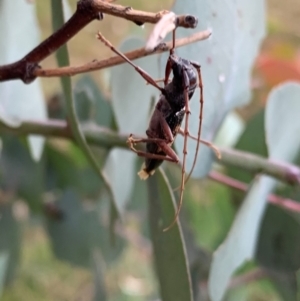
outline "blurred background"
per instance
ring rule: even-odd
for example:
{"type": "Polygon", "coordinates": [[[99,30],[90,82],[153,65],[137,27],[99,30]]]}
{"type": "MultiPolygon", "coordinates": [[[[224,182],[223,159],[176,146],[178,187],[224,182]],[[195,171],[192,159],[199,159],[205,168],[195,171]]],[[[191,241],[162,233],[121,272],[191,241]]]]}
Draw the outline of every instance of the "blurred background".
{"type": "MultiPolygon", "coordinates": [[[[17,270],[12,266],[1,300],[7,301],[22,300],[57,300],[93,300],[95,293],[94,282],[105,283],[109,300],[124,301],[156,300],[158,288],[151,253],[151,243],[147,235],[147,230],[140,233],[139,229],[143,227],[143,196],[135,197],[139,202],[130,204],[126,216],[127,227],[117,229],[120,240],[116,254],[108,254],[103,259],[101,254],[93,254],[97,259],[106,263],[105,278],[99,273],[86,268],[87,263],[76,255],[71,259],[64,260],[58,245],[64,243],[58,238],[51,242],[48,235],[58,230],[51,223],[51,219],[65,218],[63,208],[52,207],[51,202],[42,209],[35,204],[28,205],[28,199],[38,191],[27,191],[25,186],[18,195],[13,196],[1,191],[1,201],[7,202],[14,197],[13,214],[17,221],[6,235],[19,237],[10,244],[15,259],[12,264],[18,265],[17,270]]],[[[246,107],[236,110],[249,130],[237,144],[239,148],[265,155],[264,136],[252,136],[263,127],[263,111],[268,93],[276,85],[287,80],[300,80],[300,29],[299,25],[300,11],[300,2],[289,0],[284,1],[268,0],[267,33],[254,67],[252,84],[253,90],[252,102],[246,107]],[[261,143],[252,143],[251,137],[261,143]]],[[[232,191],[226,187],[208,180],[203,180],[199,183],[191,179],[186,190],[185,214],[189,223],[195,226],[195,239],[203,249],[204,254],[209,258],[210,254],[224,238],[230,226],[241,199],[241,194],[232,191]],[[222,204],[218,201],[222,197],[222,204]]],[[[131,35],[147,37],[152,27],[146,24],[144,29],[130,22],[105,15],[105,22],[93,22],[85,28],[68,43],[71,65],[78,65],[112,56],[111,51],[95,39],[96,32],[100,30],[114,45],[118,45],[127,37],[131,35]]],[[[93,202],[88,203],[98,191],[94,180],[86,180],[93,172],[86,167],[86,161],[74,146],[61,144],[54,138],[47,142],[46,150],[51,158],[50,165],[55,166],[54,171],[49,167],[48,187],[54,187],[57,182],[65,189],[69,182],[77,183],[87,200],[87,206],[94,206],[93,202]],[[60,170],[59,179],[50,176],[60,170]]],[[[240,279],[232,288],[232,294],[227,300],[249,300],[253,301],[286,300],[274,284],[267,279],[264,274],[259,273],[248,279],[240,279]]],[[[64,110],[60,95],[60,83],[58,78],[42,79],[43,89],[46,96],[49,116],[57,118],[63,115],[64,110]]],[[[52,33],[50,1],[35,0],[42,39],[48,37],[52,33]]],[[[156,0],[148,1],[118,0],[118,4],[152,12],[170,8],[173,3],[169,0],[162,1],[156,0]]],[[[101,90],[103,99],[109,102],[110,93],[107,69],[89,74],[101,90]]],[[[21,142],[18,147],[22,162],[27,162],[23,172],[26,179],[26,172],[38,168],[30,161],[28,153],[22,151],[24,147],[21,142]]],[[[232,168],[228,173],[233,177],[248,183],[252,177],[232,168]]],[[[169,166],[169,175],[175,174],[170,180],[175,188],[180,181],[177,167],[169,166]]],[[[57,192],[68,204],[69,199],[76,200],[73,191],[66,189],[63,195],[57,192]]],[[[52,55],[41,64],[46,68],[53,68],[57,63],[52,55]]],[[[299,197],[299,192],[292,191],[287,187],[281,187],[281,192],[293,198],[299,197]]],[[[7,157],[16,147],[16,141],[6,140],[8,146],[7,157]]],[[[43,193],[43,200],[51,199],[54,195],[43,193]]],[[[10,226],[10,214],[5,217],[3,222],[10,226]]],[[[69,2],[74,12],[77,2],[73,0],[69,2]]],[[[35,178],[36,190],[42,189],[35,178]]],[[[83,239],[84,233],[73,239],[83,239]]],[[[74,76],[74,82],[78,81],[81,76],[74,76]]],[[[78,217],[76,218],[93,219],[89,216],[78,217]]],[[[14,165],[18,167],[18,162],[14,160],[14,165]]],[[[80,240],[79,244],[85,244],[84,240],[80,240]]],[[[206,285],[204,281],[198,285],[206,285]]],[[[105,241],[110,241],[106,236],[105,241]]]]}

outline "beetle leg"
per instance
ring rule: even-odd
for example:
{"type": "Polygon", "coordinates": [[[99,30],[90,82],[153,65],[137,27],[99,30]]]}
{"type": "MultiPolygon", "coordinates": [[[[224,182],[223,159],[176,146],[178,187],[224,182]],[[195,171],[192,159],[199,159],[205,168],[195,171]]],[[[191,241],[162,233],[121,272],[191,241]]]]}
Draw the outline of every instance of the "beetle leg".
{"type": "Polygon", "coordinates": [[[140,143],[155,142],[153,143],[160,142],[164,141],[164,139],[158,138],[133,138],[133,135],[131,134],[128,139],[127,142],[128,143],[136,144],[140,143]]]}
{"type": "Polygon", "coordinates": [[[131,134],[128,139],[128,143],[130,144],[130,148],[140,156],[156,159],[166,160],[177,163],[180,161],[177,155],[170,145],[174,142],[174,137],[170,128],[166,121],[163,117],[159,111],[157,111],[156,120],[157,123],[160,127],[162,133],[164,137],[160,138],[157,137],[158,133],[148,129],[146,132],[148,138],[134,139],[131,134]],[[140,143],[146,143],[151,142],[158,144],[157,145],[165,155],[150,154],[146,152],[136,150],[133,146],[133,144],[140,143]]]}
{"type": "MultiPolygon", "coordinates": [[[[161,78],[157,79],[154,79],[154,80],[156,83],[165,82],[165,78],[161,78]]],[[[168,80],[166,84],[170,82],[172,80],[168,80]]],[[[149,84],[147,81],[147,86],[149,84]]]]}
{"type": "Polygon", "coordinates": [[[171,162],[177,163],[179,162],[179,158],[178,157],[174,151],[167,143],[164,139],[156,138],[138,138],[136,139],[131,136],[133,135],[130,135],[127,141],[127,142],[130,146],[131,150],[135,152],[138,156],[145,157],[150,159],[154,159],[170,161],[171,162]],[[163,155],[153,154],[135,149],[133,145],[139,143],[146,143],[148,142],[155,142],[161,149],[166,155],[163,155]]]}
{"type": "MultiPolygon", "coordinates": [[[[172,143],[174,141],[174,137],[170,128],[167,122],[163,116],[161,115],[163,114],[159,114],[159,120],[162,132],[164,136],[166,144],[167,143],[172,143]]],[[[148,134],[149,131],[146,132],[149,137],[154,137],[155,133],[150,133],[148,134]]]]}
{"type": "MultiPolygon", "coordinates": [[[[218,148],[212,143],[206,140],[200,139],[199,142],[211,148],[215,153],[218,159],[221,159],[221,154],[218,148]]],[[[194,140],[198,141],[198,138],[197,137],[192,135],[189,133],[188,132],[188,137],[189,137],[194,140]]],[[[178,131],[178,133],[184,136],[184,131],[181,127],[178,131]]]]}
{"type": "Polygon", "coordinates": [[[99,31],[96,37],[101,41],[115,53],[120,56],[132,66],[148,83],[155,87],[163,93],[164,90],[162,89],[148,73],[135,64],[128,58],[122,53],[115,48],[99,31]]]}

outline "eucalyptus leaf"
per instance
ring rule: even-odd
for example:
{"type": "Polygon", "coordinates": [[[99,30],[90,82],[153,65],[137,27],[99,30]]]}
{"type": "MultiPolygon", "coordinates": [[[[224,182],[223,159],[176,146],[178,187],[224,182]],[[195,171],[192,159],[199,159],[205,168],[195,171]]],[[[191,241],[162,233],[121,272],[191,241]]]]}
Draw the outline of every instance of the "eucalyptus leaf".
{"type": "MultiPolygon", "coordinates": [[[[253,116],[248,122],[244,131],[235,146],[236,149],[244,151],[266,157],[268,154],[266,143],[266,137],[264,129],[265,121],[265,110],[263,109],[253,116]]],[[[234,178],[246,183],[250,183],[253,179],[253,175],[246,171],[236,167],[227,167],[228,175],[234,178]]],[[[240,193],[236,191],[231,191],[235,195],[240,193]]]]}
{"type": "Polygon", "coordinates": [[[44,186],[43,165],[43,161],[39,162],[35,162],[32,158],[25,142],[13,136],[6,135],[2,135],[2,142],[3,142],[0,160],[0,184],[3,191],[16,194],[27,202],[31,210],[37,212],[41,210],[42,202],[42,197],[44,186]]]}
{"type": "Polygon", "coordinates": [[[72,190],[70,189],[65,191],[61,197],[57,200],[56,205],[63,213],[63,218],[59,220],[48,219],[47,224],[47,229],[52,243],[52,247],[57,258],[67,261],[73,264],[85,267],[89,266],[91,258],[91,253],[89,235],[89,229],[87,221],[90,216],[84,212],[79,196],[72,190]]]}
{"type": "Polygon", "coordinates": [[[96,248],[93,251],[92,266],[94,274],[94,284],[95,288],[94,301],[103,301],[107,300],[107,295],[105,283],[105,278],[104,274],[105,270],[105,264],[102,256],[100,251],[96,248]]]}
{"type": "MultiPolygon", "coordinates": [[[[209,287],[210,295],[213,301],[222,300],[225,290],[234,271],[246,261],[254,258],[261,222],[267,203],[267,195],[277,186],[275,180],[265,176],[259,176],[255,181],[251,188],[250,188],[225,241],[215,253],[210,273],[209,282],[209,287]]],[[[265,126],[268,150],[270,159],[283,160],[291,163],[295,158],[299,151],[300,143],[299,135],[300,127],[300,120],[297,113],[300,111],[300,85],[295,83],[285,83],[273,89],[268,97],[266,109],[265,126]],[[280,125],[277,121],[280,120],[280,125]]]]}
{"type": "Polygon", "coordinates": [[[161,169],[158,169],[154,175],[147,179],[149,200],[149,217],[151,234],[155,259],[156,269],[160,285],[161,297],[163,301],[171,301],[193,300],[188,262],[184,241],[179,220],[177,220],[173,227],[164,233],[163,229],[170,225],[175,215],[174,199],[172,191],[167,179],[161,169]]]}
{"type": "Polygon", "coordinates": [[[300,267],[300,223],[290,214],[277,207],[271,206],[267,209],[265,218],[262,224],[262,229],[260,233],[257,250],[256,251],[256,258],[261,265],[265,267],[279,272],[290,273],[296,272],[300,267]]]}
{"type": "Polygon", "coordinates": [[[135,165],[136,155],[125,150],[117,149],[113,149],[108,156],[103,170],[110,182],[114,198],[115,198],[117,207],[119,212],[123,213],[127,204],[131,197],[133,187],[136,175],[135,170],[135,165]]]}
{"type": "Polygon", "coordinates": [[[293,272],[289,273],[278,273],[274,272],[271,276],[272,281],[276,284],[276,289],[281,296],[282,296],[282,300],[287,301],[298,301],[299,299],[299,289],[297,281],[297,277],[296,273],[293,272]]]}
{"type": "Polygon", "coordinates": [[[0,253],[0,297],[2,296],[4,284],[5,284],[5,276],[6,276],[9,259],[9,252],[5,251],[0,253]]]}
{"type": "Polygon", "coordinates": [[[94,80],[90,76],[86,75],[78,80],[74,88],[75,96],[76,111],[78,118],[82,121],[92,121],[102,126],[107,126],[105,127],[111,128],[113,121],[113,115],[111,105],[108,99],[102,94],[94,80]]]}
{"type": "Polygon", "coordinates": [[[300,143],[300,120],[299,116],[300,108],[300,84],[296,82],[286,82],[273,89],[268,96],[265,119],[266,134],[266,138],[269,154],[270,157],[274,160],[285,160],[291,162],[295,158],[299,151],[300,143]]]}
{"type": "Polygon", "coordinates": [[[209,289],[209,293],[212,301],[218,301],[222,300],[231,277],[238,268],[244,263],[253,258],[256,246],[257,236],[259,232],[261,219],[262,219],[266,205],[266,200],[269,193],[275,186],[275,180],[268,177],[257,177],[250,189],[232,225],[227,237],[214,254],[210,272],[208,285],[209,289]]]}
{"type": "Polygon", "coordinates": [[[241,117],[234,111],[233,111],[227,115],[215,139],[215,144],[219,146],[226,147],[233,147],[239,139],[241,134],[242,134],[245,129],[245,123],[241,117]]]}
{"type": "Polygon", "coordinates": [[[81,200],[79,194],[73,189],[67,189],[60,198],[56,201],[56,205],[63,213],[63,218],[59,220],[47,219],[47,229],[52,242],[52,246],[55,254],[59,259],[69,262],[73,264],[85,267],[89,267],[93,259],[93,253],[95,248],[100,248],[102,255],[107,263],[115,259],[119,255],[123,248],[123,242],[119,238],[116,242],[114,246],[112,246],[109,240],[109,233],[108,228],[103,227],[101,216],[99,214],[97,204],[88,203],[81,200]]]}
{"type": "Polygon", "coordinates": [[[100,191],[103,186],[96,172],[91,168],[83,154],[79,150],[75,153],[73,149],[78,147],[76,146],[70,143],[68,151],[65,149],[60,149],[50,144],[46,144],[45,149],[45,153],[47,185],[47,189],[65,189],[71,186],[83,195],[94,198],[99,195],[100,191]]]}
{"type": "MultiPolygon", "coordinates": [[[[0,45],[0,65],[8,64],[20,59],[36,46],[39,41],[39,26],[36,17],[35,8],[34,4],[21,0],[12,1],[8,0],[2,0],[0,4],[0,32],[1,36],[0,45]],[[23,26],[15,26],[16,19],[23,26]]],[[[46,111],[45,100],[42,91],[40,81],[36,80],[31,85],[26,85],[20,81],[12,81],[0,83],[0,119],[9,125],[13,124],[17,126],[19,121],[31,119],[46,120],[46,111]]],[[[35,160],[39,160],[43,151],[44,138],[39,136],[29,135],[29,140],[30,150],[32,155],[35,160]]]]}
{"type": "Polygon", "coordinates": [[[229,189],[226,187],[213,182],[205,182],[197,180],[197,187],[193,187],[193,189],[186,189],[184,195],[184,205],[186,209],[188,222],[193,229],[197,242],[203,247],[211,251],[215,249],[226,236],[230,228],[232,222],[234,218],[235,210],[230,197],[229,189]]]}
{"type": "MultiPolygon", "coordinates": [[[[265,19],[265,2],[260,0],[212,0],[205,0],[201,1],[193,0],[182,1],[177,0],[172,10],[178,14],[191,13],[199,19],[197,30],[212,29],[212,35],[208,40],[202,41],[177,49],[178,55],[187,59],[200,62],[204,88],[204,104],[202,138],[209,140],[213,139],[227,113],[236,107],[246,104],[250,99],[250,88],[252,67],[266,30],[265,19]]],[[[198,163],[192,176],[199,177],[205,176],[211,167],[213,157],[207,147],[201,145],[198,163]]],[[[190,132],[195,135],[198,131],[199,115],[199,92],[196,92],[190,103],[192,113],[189,124],[190,132]]],[[[187,171],[191,168],[195,152],[195,141],[188,141],[187,171]]],[[[175,143],[181,157],[182,157],[183,139],[178,137],[175,143]]],[[[178,29],[178,37],[187,36],[186,29],[178,29]]]]}
{"type": "Polygon", "coordinates": [[[65,23],[72,15],[72,10],[71,8],[68,0],[63,0],[62,3],[63,5],[64,17],[65,23]]]}
{"type": "MultiPolygon", "coordinates": [[[[11,204],[8,205],[2,204],[0,208],[0,213],[1,217],[0,222],[0,244],[1,264],[1,268],[5,269],[5,284],[11,284],[14,279],[16,274],[16,270],[19,264],[20,259],[21,241],[21,235],[20,228],[18,223],[15,219],[13,215],[13,208],[11,204]]],[[[1,274],[4,272],[2,269],[1,274]]]]}

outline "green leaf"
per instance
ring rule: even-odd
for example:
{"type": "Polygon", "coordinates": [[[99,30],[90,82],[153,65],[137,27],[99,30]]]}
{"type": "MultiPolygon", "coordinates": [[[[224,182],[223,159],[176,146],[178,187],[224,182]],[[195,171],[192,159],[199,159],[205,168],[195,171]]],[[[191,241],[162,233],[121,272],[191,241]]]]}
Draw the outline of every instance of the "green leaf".
{"type": "Polygon", "coordinates": [[[47,228],[52,241],[52,245],[55,254],[58,258],[83,267],[88,267],[90,263],[90,246],[88,221],[90,216],[84,212],[78,195],[73,190],[67,190],[56,203],[57,207],[63,212],[63,218],[60,220],[55,220],[49,219],[47,223],[47,228]]]}
{"type": "Polygon", "coordinates": [[[0,264],[3,264],[3,269],[6,265],[5,284],[10,284],[14,279],[18,265],[19,265],[21,245],[21,234],[19,225],[13,216],[12,209],[12,205],[3,205],[3,203],[0,207],[0,212],[1,216],[0,223],[0,253],[6,256],[7,254],[7,259],[1,256],[1,260],[5,260],[0,264]],[[4,261],[9,260],[6,262],[4,261]]]}
{"type": "Polygon", "coordinates": [[[1,297],[3,292],[3,288],[5,284],[5,276],[6,276],[9,259],[9,253],[5,251],[0,253],[0,297],[1,297]]]}
{"type": "Polygon", "coordinates": [[[237,112],[233,111],[227,115],[215,138],[215,144],[219,146],[226,147],[233,147],[240,138],[240,137],[242,133],[245,129],[245,122],[242,118],[237,112]]]}
{"type": "MultiPolygon", "coordinates": [[[[213,139],[227,113],[236,107],[247,103],[250,99],[250,94],[252,67],[266,30],[265,19],[265,6],[264,1],[257,0],[239,1],[225,1],[221,0],[215,1],[205,0],[201,1],[185,0],[177,0],[172,10],[179,14],[192,14],[198,17],[199,22],[196,31],[203,30],[208,28],[212,29],[212,35],[208,40],[195,43],[175,50],[179,56],[199,62],[201,67],[204,89],[204,105],[202,138],[209,140],[213,139]]],[[[198,163],[193,174],[196,178],[205,176],[210,169],[214,157],[210,155],[211,150],[201,145],[198,163]]],[[[197,134],[199,119],[199,91],[193,97],[190,103],[192,113],[189,126],[192,134],[197,134]]],[[[187,171],[191,168],[195,151],[195,141],[189,141],[188,150],[187,171]]],[[[183,148],[183,139],[179,136],[175,143],[180,156],[183,148]]],[[[184,29],[177,29],[178,36],[185,37],[191,33],[184,29]]],[[[162,60],[164,65],[167,60],[162,60]]]]}
{"type": "Polygon", "coordinates": [[[264,200],[266,200],[267,196],[274,186],[274,180],[267,177],[257,177],[249,190],[247,195],[232,225],[227,237],[214,254],[210,272],[208,285],[210,297],[214,301],[218,301],[222,300],[231,277],[236,270],[244,263],[253,258],[255,250],[257,237],[260,226],[260,222],[263,216],[266,203],[264,200]]]}
{"type": "MultiPolygon", "coordinates": [[[[253,118],[249,120],[245,129],[239,140],[235,146],[236,149],[241,150],[260,155],[264,157],[268,155],[266,143],[265,130],[264,132],[265,116],[265,110],[262,110],[256,114],[253,118]]],[[[229,176],[239,180],[246,183],[250,183],[253,179],[253,175],[248,172],[241,169],[241,168],[229,167],[227,168],[229,176]]]]}
{"type": "Polygon", "coordinates": [[[12,192],[17,193],[19,197],[25,199],[32,210],[37,211],[41,209],[42,203],[42,196],[44,188],[44,181],[43,170],[44,166],[43,162],[34,162],[24,142],[13,136],[6,135],[2,137],[3,145],[0,160],[0,168],[1,172],[0,177],[0,182],[3,190],[7,192],[12,192]]]}
{"type": "Polygon", "coordinates": [[[46,144],[45,149],[45,155],[47,179],[48,189],[55,189],[59,188],[64,189],[68,187],[72,187],[85,196],[92,197],[98,196],[100,191],[103,186],[96,172],[90,167],[81,151],[71,152],[77,147],[70,143],[67,151],[55,147],[50,144],[46,144]],[[84,164],[79,162],[84,160],[84,164]]]}
{"type": "Polygon", "coordinates": [[[293,273],[275,273],[271,274],[271,278],[275,285],[276,289],[281,296],[282,296],[282,300],[287,301],[298,301],[299,299],[298,293],[297,277],[296,273],[292,272],[293,273]]]}
{"type": "Polygon", "coordinates": [[[266,212],[265,218],[262,224],[256,254],[256,258],[262,266],[275,270],[278,272],[296,272],[300,267],[300,226],[299,221],[295,220],[292,215],[274,206],[269,206],[266,212]]]}
{"type": "MultiPolygon", "coordinates": [[[[212,300],[215,301],[221,300],[225,292],[228,283],[234,271],[246,261],[254,258],[260,227],[267,203],[267,196],[276,186],[277,182],[273,178],[262,176],[256,178],[251,188],[250,188],[225,241],[216,252],[212,264],[209,280],[209,289],[212,300]]],[[[295,83],[286,83],[273,89],[268,98],[266,109],[265,126],[268,150],[271,159],[281,160],[289,162],[293,161],[299,151],[300,145],[299,133],[300,131],[300,118],[297,117],[300,110],[300,85],[295,83]]]]}
{"type": "Polygon", "coordinates": [[[299,83],[293,82],[287,82],[273,89],[268,97],[265,122],[266,132],[266,138],[269,154],[272,159],[285,160],[291,162],[295,158],[298,153],[300,145],[300,140],[299,136],[300,130],[300,120],[299,116],[300,108],[300,87],[299,83]]]}
{"type": "MultiPolygon", "coordinates": [[[[262,223],[255,257],[262,267],[266,267],[270,271],[271,278],[279,294],[281,294],[283,300],[292,301],[300,299],[297,297],[298,289],[296,275],[297,271],[299,268],[299,238],[300,233],[299,214],[288,212],[277,207],[270,205],[267,209],[262,223]]],[[[288,186],[290,187],[285,187],[284,191],[281,189],[276,192],[284,192],[283,197],[299,199],[299,195],[294,187],[288,186]]]]}
{"type": "Polygon", "coordinates": [[[167,179],[161,169],[158,169],[154,176],[151,176],[148,180],[149,208],[149,217],[151,234],[155,259],[156,268],[160,285],[161,296],[163,301],[183,301],[193,300],[191,286],[190,275],[188,267],[188,261],[180,225],[178,220],[172,228],[166,232],[163,232],[163,229],[170,225],[175,215],[174,197],[167,179]]]}
{"type": "Polygon", "coordinates": [[[92,265],[94,273],[94,284],[95,288],[94,299],[96,301],[103,301],[107,300],[107,294],[105,284],[105,279],[104,275],[105,265],[100,251],[96,249],[94,249],[93,254],[93,258],[92,265]]]}
{"type": "Polygon", "coordinates": [[[113,115],[111,105],[109,101],[101,92],[97,86],[94,80],[89,76],[85,75],[78,80],[74,88],[75,96],[76,111],[79,119],[82,121],[95,121],[98,125],[105,126],[111,128],[113,121],[113,115]]]}
{"type": "MultiPolygon", "coordinates": [[[[143,181],[137,176],[135,176],[135,181],[132,196],[132,200],[128,206],[128,209],[131,211],[144,212],[147,205],[148,200],[147,187],[147,181],[143,181]]],[[[144,158],[139,158],[135,163],[135,170],[134,174],[137,175],[138,171],[140,170],[144,160],[144,158]]]]}
{"type": "MultiPolygon", "coordinates": [[[[27,53],[33,49],[40,42],[39,33],[39,26],[36,19],[35,6],[27,1],[18,0],[13,2],[9,0],[2,0],[0,8],[0,32],[1,36],[0,45],[0,65],[11,63],[22,58],[27,53]],[[15,24],[16,20],[22,27],[15,24]]],[[[26,85],[20,81],[11,81],[0,83],[0,120],[8,124],[17,126],[21,120],[35,119],[43,120],[47,119],[45,101],[42,90],[40,80],[35,80],[32,84],[26,85]]],[[[43,151],[44,138],[39,136],[30,135],[28,139],[32,156],[35,160],[39,160],[43,151]]]]}
{"type": "MultiPolygon", "coordinates": [[[[255,281],[246,281],[245,283],[241,283],[230,290],[224,299],[224,301],[246,301],[259,300],[286,301],[294,301],[294,299],[290,300],[291,299],[281,299],[280,297],[274,289],[274,287],[269,279],[273,277],[268,274],[268,278],[258,279],[255,281]]],[[[252,271],[254,274],[252,274],[255,278],[255,269],[248,273],[249,276],[252,271]]],[[[257,270],[258,274],[261,271],[257,270]]],[[[283,275],[279,275],[278,274],[279,278],[283,275]]]]}
{"type": "Polygon", "coordinates": [[[77,187],[78,183],[78,171],[79,167],[76,161],[72,160],[72,159],[67,153],[60,150],[48,143],[46,143],[45,150],[46,171],[47,183],[47,188],[51,190],[58,187],[64,189],[68,187],[73,185],[77,187]]]}
{"type": "Polygon", "coordinates": [[[63,218],[60,220],[47,219],[47,230],[52,241],[52,245],[55,255],[60,259],[84,267],[90,267],[94,248],[99,247],[106,262],[110,262],[120,255],[124,245],[123,240],[117,239],[114,246],[110,244],[108,226],[104,227],[102,224],[102,219],[98,212],[98,205],[92,203],[82,202],[78,194],[74,189],[69,189],[64,191],[63,195],[57,200],[56,205],[63,213],[63,218]]]}
{"type": "Polygon", "coordinates": [[[119,212],[123,213],[130,198],[132,194],[132,191],[136,175],[135,170],[135,165],[136,155],[125,150],[117,149],[113,149],[109,154],[105,165],[103,170],[105,174],[109,180],[112,189],[113,195],[116,201],[117,207],[119,212]]]}
{"type": "Polygon", "coordinates": [[[197,180],[197,183],[193,183],[192,189],[185,189],[184,202],[187,213],[187,221],[194,231],[197,242],[203,247],[211,251],[212,251],[223,241],[227,234],[233,219],[235,212],[230,197],[228,188],[212,182],[205,182],[197,180]],[[209,231],[203,231],[203,229],[209,229],[209,231]]]}
{"type": "Polygon", "coordinates": [[[204,248],[199,247],[195,239],[195,236],[191,228],[187,224],[183,218],[180,219],[182,231],[186,248],[186,252],[188,260],[191,279],[193,296],[194,300],[201,300],[202,294],[207,295],[207,290],[202,288],[199,284],[200,283],[207,280],[210,265],[211,261],[211,253],[204,248]]]}

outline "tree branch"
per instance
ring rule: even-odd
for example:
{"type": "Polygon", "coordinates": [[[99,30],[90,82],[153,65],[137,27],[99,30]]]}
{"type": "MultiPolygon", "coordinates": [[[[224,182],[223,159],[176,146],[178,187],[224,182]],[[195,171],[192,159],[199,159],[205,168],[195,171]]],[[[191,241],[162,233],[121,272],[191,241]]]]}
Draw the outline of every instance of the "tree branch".
{"type": "Polygon", "coordinates": [[[266,159],[257,155],[252,154],[241,151],[231,149],[219,148],[221,156],[221,160],[218,161],[223,165],[238,167],[256,174],[259,173],[263,173],[271,176],[287,183],[291,184],[300,185],[300,168],[294,165],[284,162],[276,162],[270,159],[266,159]]]}
{"type": "MultiPolygon", "coordinates": [[[[104,59],[100,61],[95,60],[86,64],[79,66],[69,66],[60,68],[48,69],[42,69],[42,68],[34,70],[34,75],[38,77],[49,77],[72,76],[82,73],[94,71],[114,66],[119,65],[125,62],[120,56],[114,56],[107,59],[104,59]]],[[[154,51],[145,50],[144,47],[125,53],[124,54],[131,60],[133,60],[155,54],[165,52],[170,50],[172,46],[172,42],[168,41],[163,47],[159,47],[154,51]]],[[[176,40],[175,47],[180,47],[202,40],[207,39],[211,35],[211,31],[205,30],[184,38],[178,39],[176,40]]]]}
{"type": "MultiPolygon", "coordinates": [[[[300,185],[300,170],[297,166],[281,162],[275,162],[262,157],[245,152],[222,148],[218,148],[222,158],[217,162],[223,165],[234,166],[255,173],[264,173],[289,184],[300,185]]],[[[52,119],[45,122],[33,121],[24,121],[18,127],[10,126],[0,122],[0,133],[7,132],[19,135],[35,134],[50,137],[59,137],[74,140],[73,136],[65,121],[52,119]]],[[[81,126],[88,143],[96,146],[108,148],[117,147],[129,149],[126,142],[129,135],[127,134],[117,133],[106,128],[100,127],[94,124],[86,124],[81,126]]]]}
{"type": "MultiPolygon", "coordinates": [[[[3,81],[20,79],[25,83],[31,83],[36,77],[35,72],[39,67],[39,63],[76,35],[79,31],[92,21],[97,19],[101,20],[104,13],[123,18],[134,22],[139,25],[146,23],[157,23],[160,19],[168,11],[163,11],[156,13],[152,13],[141,11],[99,0],[79,0],[77,4],[77,9],[73,15],[62,27],[22,58],[18,61],[7,65],[0,66],[0,82],[3,81]]],[[[196,25],[188,23],[188,15],[177,16],[177,24],[175,25],[187,28],[196,25]]]]}
{"type": "MultiPolygon", "coordinates": [[[[49,137],[64,138],[76,142],[73,134],[71,130],[66,121],[52,119],[47,121],[25,121],[21,123],[18,127],[8,125],[0,122],[0,133],[9,133],[14,134],[19,136],[33,134],[40,135],[45,137],[49,137]]],[[[128,149],[128,146],[126,142],[129,135],[119,134],[106,128],[100,127],[94,124],[89,124],[85,125],[80,125],[85,135],[87,142],[92,145],[107,148],[118,147],[128,149]]]]}
{"type": "MultiPolygon", "coordinates": [[[[248,190],[248,186],[247,184],[222,174],[215,171],[211,171],[208,176],[211,179],[217,182],[238,190],[246,192],[248,190]]],[[[271,193],[268,197],[268,202],[284,209],[290,211],[300,213],[300,203],[297,202],[291,199],[283,198],[279,196],[272,194],[271,193]]]]}

